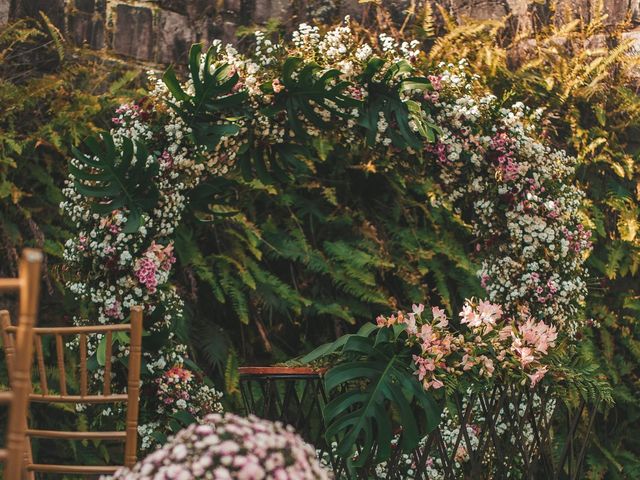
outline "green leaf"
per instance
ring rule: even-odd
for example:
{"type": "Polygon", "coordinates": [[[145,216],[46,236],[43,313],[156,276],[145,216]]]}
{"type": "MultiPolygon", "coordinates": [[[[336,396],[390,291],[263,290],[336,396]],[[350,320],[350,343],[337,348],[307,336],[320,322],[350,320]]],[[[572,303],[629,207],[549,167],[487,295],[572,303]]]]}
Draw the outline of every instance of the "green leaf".
{"type": "Polygon", "coordinates": [[[192,424],[197,421],[195,417],[192,414],[185,410],[180,410],[170,415],[175,419],[184,427],[192,424]]]}
{"type": "Polygon", "coordinates": [[[96,351],[96,355],[97,361],[100,366],[104,366],[106,363],[106,335],[104,335],[101,339],[99,343],[96,351]]]}
{"type": "Polygon", "coordinates": [[[195,92],[191,95],[184,90],[171,67],[164,74],[163,81],[176,101],[170,102],[170,106],[175,110],[192,129],[192,135],[195,142],[210,151],[216,148],[222,138],[235,135],[240,131],[236,122],[244,116],[242,109],[246,102],[248,95],[246,91],[234,92],[234,88],[240,79],[238,75],[227,63],[214,63],[214,56],[216,51],[212,46],[203,56],[201,44],[194,44],[191,48],[189,54],[189,69],[195,92]]]}
{"type": "Polygon", "coordinates": [[[93,199],[92,206],[93,211],[101,215],[106,215],[115,210],[124,210],[128,218],[124,228],[125,233],[137,232],[142,222],[142,214],[156,206],[158,195],[157,185],[148,179],[158,174],[158,165],[154,158],[149,162],[149,152],[144,144],[124,138],[120,149],[116,148],[115,143],[111,135],[105,132],[101,134],[100,138],[92,137],[87,138],[84,143],[92,155],[86,154],[75,148],[72,149],[77,163],[69,164],[69,171],[74,177],[74,188],[82,195],[93,199]]]}
{"type": "MultiPolygon", "coordinates": [[[[337,116],[346,117],[338,108],[357,107],[361,103],[343,93],[350,83],[339,80],[341,72],[335,69],[322,70],[320,66],[313,62],[306,63],[299,57],[288,57],[282,69],[282,83],[285,89],[275,95],[274,104],[262,109],[263,114],[271,117],[286,111],[287,120],[297,139],[305,139],[309,138],[306,128],[300,120],[300,116],[316,127],[322,130],[328,130],[332,128],[332,123],[325,121],[315,110],[321,108],[337,116]]],[[[268,90],[271,86],[265,85],[262,90],[268,90]]]]}
{"type": "Polygon", "coordinates": [[[417,446],[421,437],[415,418],[415,407],[421,408],[427,418],[428,433],[436,427],[440,419],[440,410],[430,393],[426,392],[413,373],[410,351],[398,337],[403,331],[386,328],[366,328],[367,335],[350,335],[343,343],[342,356],[350,359],[330,369],[325,376],[325,385],[328,392],[336,390],[341,392],[326,405],[323,412],[326,428],[327,442],[338,441],[337,453],[348,461],[356,450],[356,444],[361,448],[358,459],[352,464],[357,467],[364,465],[375,451],[375,462],[379,463],[389,458],[391,451],[388,447],[393,439],[393,420],[392,411],[397,412],[401,419],[403,451],[408,452],[417,446]]]}
{"type": "Polygon", "coordinates": [[[300,359],[300,363],[310,363],[318,359],[334,353],[343,348],[350,339],[354,336],[359,336],[368,337],[372,332],[377,330],[377,326],[371,323],[365,323],[356,334],[350,334],[342,336],[333,342],[326,343],[318,347],[300,359]]]}

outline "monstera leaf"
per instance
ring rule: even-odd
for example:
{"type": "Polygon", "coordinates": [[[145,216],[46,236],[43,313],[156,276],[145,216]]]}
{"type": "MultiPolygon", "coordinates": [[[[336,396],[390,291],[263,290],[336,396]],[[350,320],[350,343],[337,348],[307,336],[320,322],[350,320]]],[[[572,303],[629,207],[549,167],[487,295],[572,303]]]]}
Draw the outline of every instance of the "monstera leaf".
{"type": "Polygon", "coordinates": [[[322,130],[327,130],[333,128],[332,124],[324,120],[314,109],[318,107],[340,116],[345,116],[335,107],[356,107],[360,105],[358,101],[343,94],[350,82],[340,81],[340,71],[336,69],[323,70],[318,64],[311,62],[306,63],[300,57],[288,57],[282,69],[282,91],[276,92],[272,84],[264,84],[261,88],[266,94],[275,94],[274,103],[261,111],[268,116],[273,116],[283,111],[286,112],[288,123],[298,139],[309,137],[299,117],[303,117],[316,127],[322,130]]]}
{"type": "Polygon", "coordinates": [[[142,213],[155,207],[158,197],[158,192],[154,182],[149,180],[158,173],[158,166],[155,160],[149,163],[150,154],[144,144],[123,138],[121,148],[117,148],[111,135],[103,133],[100,139],[91,136],[83,142],[91,153],[87,155],[76,148],[71,149],[78,163],[69,165],[69,170],[75,179],[75,188],[81,195],[95,199],[92,205],[93,212],[103,215],[119,209],[127,211],[127,221],[124,229],[124,233],[134,233],[141,225],[142,213]]]}
{"type": "Polygon", "coordinates": [[[326,372],[325,383],[328,393],[339,392],[323,409],[327,442],[338,441],[337,453],[348,460],[358,451],[358,458],[351,463],[356,467],[364,466],[374,452],[376,464],[385,460],[391,455],[391,444],[396,426],[401,426],[401,448],[408,453],[417,446],[422,436],[436,428],[439,422],[441,410],[430,393],[426,392],[414,374],[411,349],[405,345],[406,335],[403,326],[385,327],[379,328],[369,324],[355,334],[343,337],[332,344],[321,346],[303,360],[339,352],[344,361],[326,372]],[[416,407],[424,411],[426,422],[421,432],[416,419],[416,407]]]}
{"type": "Polygon", "coordinates": [[[368,84],[369,95],[362,109],[359,119],[359,124],[367,130],[366,138],[369,145],[374,145],[378,131],[377,126],[381,112],[387,121],[397,123],[397,129],[390,128],[387,132],[395,146],[403,149],[409,147],[416,149],[422,148],[425,140],[429,142],[435,141],[435,135],[439,130],[437,126],[423,118],[421,105],[418,101],[402,99],[402,93],[408,90],[431,90],[432,86],[429,80],[423,77],[405,77],[415,71],[407,61],[402,60],[392,65],[383,71],[385,63],[381,58],[374,58],[370,59],[361,77],[362,82],[368,84]],[[415,125],[416,131],[412,130],[411,125],[415,125]]]}
{"type": "Polygon", "coordinates": [[[171,106],[184,120],[192,129],[193,140],[198,144],[204,146],[209,150],[213,150],[224,136],[235,135],[240,129],[234,122],[238,117],[238,113],[248,96],[245,90],[234,94],[233,89],[238,82],[239,78],[233,67],[225,63],[214,64],[215,50],[213,46],[202,56],[202,46],[196,43],[190,48],[189,61],[189,69],[194,89],[194,94],[187,93],[180,84],[172,67],[168,68],[163,77],[163,81],[176,100],[171,106]],[[232,110],[236,111],[232,117],[228,113],[232,110]]]}

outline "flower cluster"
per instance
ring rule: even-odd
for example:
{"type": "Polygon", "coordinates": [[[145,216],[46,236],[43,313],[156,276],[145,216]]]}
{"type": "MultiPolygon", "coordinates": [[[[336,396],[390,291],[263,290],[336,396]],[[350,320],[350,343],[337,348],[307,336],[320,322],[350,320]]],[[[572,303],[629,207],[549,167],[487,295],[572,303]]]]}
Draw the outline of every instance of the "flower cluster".
{"type": "Polygon", "coordinates": [[[230,414],[223,415],[213,414],[206,417],[202,424],[193,424],[176,434],[174,438],[134,466],[131,470],[121,469],[111,478],[118,479],[189,480],[193,479],[240,480],[289,480],[310,479],[321,480],[330,478],[328,471],[322,468],[315,455],[315,450],[298,436],[291,427],[250,416],[245,418],[230,414]]]}
{"type": "MultiPolygon", "coordinates": [[[[77,299],[91,307],[99,323],[126,321],[131,306],[140,305],[145,309],[145,328],[155,340],[153,349],[143,348],[144,368],[141,374],[144,384],[155,389],[163,387],[167,369],[176,364],[182,365],[188,348],[177,340],[173,327],[182,315],[183,303],[171,281],[172,268],[175,262],[173,235],[182,220],[188,191],[199,184],[206,168],[214,175],[228,171],[228,164],[220,159],[204,159],[204,149],[192,141],[190,127],[172,110],[166,107],[169,93],[163,83],[153,80],[153,87],[149,95],[139,102],[125,104],[117,109],[110,134],[116,146],[121,148],[125,139],[145,143],[153,147],[146,163],[157,165],[157,175],[146,179],[157,191],[157,203],[143,213],[136,231],[130,231],[125,228],[132,213],[125,208],[118,208],[106,213],[96,213],[96,200],[80,194],[72,174],[63,190],[66,200],[60,205],[77,228],[77,235],[66,243],[64,255],[70,274],[67,286],[77,299]]],[[[164,435],[168,420],[165,416],[158,421],[158,412],[169,415],[182,408],[161,403],[161,393],[144,397],[145,406],[141,419],[142,445],[148,448],[154,444],[154,429],[159,428],[164,435]],[[154,412],[153,418],[145,418],[144,412],[154,412]]],[[[189,400],[185,410],[193,412],[198,416],[220,411],[220,394],[206,384],[193,371],[189,387],[189,400]]],[[[114,356],[126,355],[125,347],[117,342],[114,346],[114,356]]],[[[89,355],[96,353],[97,343],[90,339],[89,355]]],[[[89,320],[76,317],[75,322],[82,325],[89,320]]],[[[100,382],[102,371],[97,369],[95,381],[100,382]]],[[[73,159],[72,164],[79,167],[77,160],[73,159]]],[[[163,394],[172,395],[167,389],[163,394]]]]}
{"type": "MultiPolygon", "coordinates": [[[[475,347],[448,334],[442,315],[417,338],[426,349],[418,363],[422,379],[429,388],[441,387],[442,358],[463,364],[445,367],[490,376],[500,360],[484,351],[504,343],[505,358],[538,380],[545,372],[539,361],[541,344],[532,344],[532,337],[551,339],[556,330],[538,331],[540,323],[573,334],[578,327],[585,288],[583,261],[590,247],[589,234],[580,223],[581,192],[572,183],[574,160],[542,142],[536,128],[541,113],[531,114],[521,103],[508,107],[479,88],[462,63],[421,71],[419,61],[422,56],[415,42],[400,42],[381,34],[377,47],[359,41],[347,22],[327,31],[303,23],[293,35],[292,42],[275,42],[258,32],[255,51],[243,54],[233,47],[214,40],[209,57],[208,72],[223,79],[237,79],[221,97],[208,99],[216,105],[208,110],[207,124],[228,127],[213,146],[197,139],[203,127],[180,110],[196,91],[197,79],[189,78],[181,85],[183,96],[152,75],[152,89],[143,100],[122,105],[114,114],[111,135],[118,149],[129,140],[146,144],[150,153],[143,161],[156,172],[145,179],[154,188],[154,204],[135,212],[117,204],[110,212],[100,200],[82,193],[73,174],[69,176],[61,206],[76,228],[76,234],[65,246],[69,291],[92,309],[99,322],[125,321],[132,306],[141,305],[145,310],[145,329],[165,342],[160,349],[144,350],[143,380],[154,387],[162,384],[164,370],[183,361],[188,347],[177,341],[173,326],[182,315],[183,302],[171,280],[174,236],[188,206],[189,193],[208,177],[227,175],[243,154],[246,160],[291,143],[300,152],[320,138],[334,145],[348,145],[368,155],[354,155],[352,166],[370,172],[408,168],[417,175],[426,175],[435,166],[447,203],[468,215],[482,268],[478,274],[491,302],[500,304],[503,312],[485,312],[486,305],[472,307],[477,317],[464,318],[467,332],[478,332],[480,340],[475,347]],[[316,90],[311,100],[298,110],[289,108],[290,85],[302,76],[316,90]],[[504,317],[517,319],[509,336],[495,325],[504,317]],[[229,108],[237,93],[244,103],[229,108]],[[530,318],[536,322],[529,330],[520,331],[530,318]]],[[[305,159],[306,168],[315,169],[312,159],[305,159]]],[[[78,172],[83,166],[76,160],[71,160],[78,172]]]]}
{"type": "Polygon", "coordinates": [[[222,394],[209,386],[202,384],[200,380],[196,378],[193,372],[180,365],[176,365],[163,373],[161,377],[156,379],[159,400],[158,413],[162,415],[169,415],[181,411],[186,411],[197,418],[209,413],[222,413],[222,406],[220,402],[222,394]]]}
{"type": "Polygon", "coordinates": [[[440,389],[449,380],[459,381],[463,376],[474,379],[491,378],[498,375],[514,377],[517,381],[522,383],[528,380],[532,388],[545,376],[549,368],[544,362],[550,348],[556,346],[557,332],[555,327],[524,314],[517,318],[505,318],[502,307],[487,301],[471,301],[466,302],[459,316],[460,329],[455,331],[442,309],[433,306],[430,315],[424,315],[424,305],[414,305],[411,313],[399,312],[388,317],[380,316],[377,320],[378,326],[405,325],[408,336],[408,344],[419,350],[413,356],[415,372],[425,389],[440,389]]]}
{"type": "Polygon", "coordinates": [[[176,261],[173,252],[173,244],[171,243],[164,247],[152,241],[151,245],[145,252],[143,257],[137,260],[134,265],[134,273],[140,283],[145,286],[149,293],[155,293],[159,283],[165,283],[172,265],[176,261]]]}
{"type": "Polygon", "coordinates": [[[477,242],[477,254],[483,263],[479,275],[490,300],[502,304],[510,315],[525,307],[537,319],[553,323],[573,336],[580,324],[580,313],[586,291],[584,261],[591,247],[590,234],[581,224],[580,211],[583,194],[571,181],[576,160],[542,142],[538,126],[543,112],[530,112],[521,102],[506,108],[495,96],[475,91],[474,79],[465,72],[465,61],[458,64],[441,65],[434,86],[439,96],[429,99],[434,102],[436,123],[442,126],[443,132],[435,146],[430,145],[427,150],[439,164],[441,182],[450,202],[458,207],[473,206],[469,219],[477,242]]]}

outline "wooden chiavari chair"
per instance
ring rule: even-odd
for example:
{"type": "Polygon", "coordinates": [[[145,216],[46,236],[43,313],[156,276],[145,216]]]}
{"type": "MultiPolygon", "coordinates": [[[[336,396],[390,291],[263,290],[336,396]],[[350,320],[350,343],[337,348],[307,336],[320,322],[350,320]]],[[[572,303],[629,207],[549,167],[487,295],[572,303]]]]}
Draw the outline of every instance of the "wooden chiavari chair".
{"type": "Polygon", "coordinates": [[[32,363],[33,343],[33,331],[37,316],[39,297],[41,270],[43,257],[41,251],[33,249],[25,249],[22,254],[18,278],[6,278],[0,279],[0,292],[13,291],[19,293],[19,319],[18,326],[14,328],[13,338],[9,345],[3,335],[3,347],[6,352],[12,351],[7,356],[7,365],[12,391],[0,393],[0,401],[10,404],[9,419],[7,430],[6,448],[0,451],[0,457],[5,463],[3,479],[8,480],[20,480],[24,472],[23,468],[25,456],[28,405],[31,386],[30,372],[32,363]]]}
{"type": "MultiPolygon", "coordinates": [[[[65,440],[112,440],[124,442],[124,466],[131,467],[136,463],[138,415],[140,384],[141,350],[143,322],[142,307],[132,307],[131,312],[131,324],[123,324],[68,327],[51,327],[35,328],[33,340],[35,344],[39,385],[39,391],[29,393],[30,402],[51,404],[60,403],[87,404],[126,403],[126,426],[124,431],[71,431],[27,429],[26,434],[28,438],[43,438],[65,440]],[[127,393],[113,393],[111,384],[113,335],[118,332],[128,332],[130,339],[128,365],[127,393]],[[88,335],[100,334],[105,336],[105,353],[104,380],[101,393],[91,393],[88,386],[87,355],[88,335]],[[67,370],[65,366],[65,339],[77,336],[79,344],[79,392],[70,395],[67,386],[67,370]],[[55,339],[55,347],[58,377],[58,393],[50,390],[47,378],[42,337],[51,336],[55,339]]],[[[114,473],[120,466],[67,465],[34,463],[28,447],[26,467],[30,479],[34,478],[34,473],[47,473],[93,475],[114,473]]],[[[2,323],[3,334],[11,344],[11,338],[18,330],[3,318],[2,323]]],[[[10,347],[6,352],[9,358],[14,353],[10,347]]],[[[8,358],[8,362],[14,362],[8,358]]]]}

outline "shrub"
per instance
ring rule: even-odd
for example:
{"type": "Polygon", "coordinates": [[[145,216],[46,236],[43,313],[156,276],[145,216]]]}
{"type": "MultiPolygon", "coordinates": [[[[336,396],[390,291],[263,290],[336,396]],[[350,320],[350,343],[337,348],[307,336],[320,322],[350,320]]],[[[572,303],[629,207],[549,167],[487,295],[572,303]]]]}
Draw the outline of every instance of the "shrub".
{"type": "Polygon", "coordinates": [[[146,479],[162,480],[223,479],[254,480],[267,479],[279,480],[316,479],[330,479],[328,472],[321,467],[314,448],[302,440],[291,428],[252,416],[245,418],[230,414],[213,414],[206,417],[202,424],[193,424],[179,432],[165,444],[142,460],[130,470],[121,469],[111,478],[127,480],[146,479]]]}
{"type": "MultiPolygon", "coordinates": [[[[45,250],[50,268],[60,263],[64,242],[70,234],[66,220],[59,212],[58,206],[62,198],[61,188],[66,174],[65,164],[70,153],[70,146],[96,130],[106,127],[112,110],[121,99],[135,94],[139,71],[101,59],[97,54],[70,47],[54,26],[44,16],[39,19],[23,19],[0,27],[0,102],[2,109],[0,116],[0,275],[15,275],[19,250],[25,246],[36,246],[45,250]]],[[[45,270],[48,287],[45,293],[54,294],[53,286],[59,279],[53,267],[45,270]]]]}

